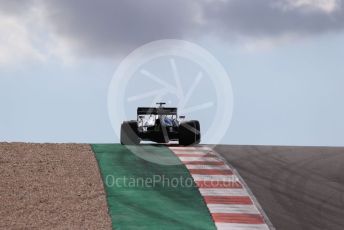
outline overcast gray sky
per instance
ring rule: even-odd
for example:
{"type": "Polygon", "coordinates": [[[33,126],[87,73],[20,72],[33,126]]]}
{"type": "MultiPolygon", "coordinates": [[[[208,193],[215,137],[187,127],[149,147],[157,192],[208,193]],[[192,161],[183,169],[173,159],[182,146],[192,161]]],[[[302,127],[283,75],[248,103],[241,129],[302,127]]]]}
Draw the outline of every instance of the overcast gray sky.
{"type": "Polygon", "coordinates": [[[344,130],[342,102],[344,97],[341,88],[344,72],[342,62],[343,58],[344,0],[192,0],[188,1],[148,0],[135,1],[87,0],[0,0],[0,92],[3,111],[0,115],[1,124],[0,135],[1,140],[102,142],[117,140],[107,119],[106,102],[107,87],[119,62],[134,49],[148,42],[160,39],[184,39],[201,45],[213,54],[225,67],[231,76],[236,100],[232,125],[223,143],[323,145],[344,145],[340,138],[344,130]],[[249,133],[241,131],[250,129],[249,133]]]}
{"type": "Polygon", "coordinates": [[[341,31],[344,26],[344,12],[342,0],[216,0],[193,0],[189,1],[177,0],[173,1],[165,0],[143,0],[139,1],[129,0],[123,1],[101,0],[96,1],[91,0],[0,0],[2,14],[22,16],[26,14],[39,14],[54,35],[67,40],[74,50],[81,54],[105,56],[110,55],[118,55],[120,51],[125,53],[139,45],[155,40],[169,38],[195,39],[211,35],[228,42],[245,37],[252,39],[288,36],[310,36],[328,32],[341,31]]]}

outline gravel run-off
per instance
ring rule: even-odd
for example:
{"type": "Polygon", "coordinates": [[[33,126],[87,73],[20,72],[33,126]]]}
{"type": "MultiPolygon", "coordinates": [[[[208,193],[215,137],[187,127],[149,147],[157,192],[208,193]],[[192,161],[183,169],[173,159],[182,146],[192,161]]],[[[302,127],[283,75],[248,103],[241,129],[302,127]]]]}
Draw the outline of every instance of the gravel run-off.
{"type": "Polygon", "coordinates": [[[0,229],[92,229],[111,229],[111,221],[109,217],[103,185],[96,160],[91,149],[90,145],[82,144],[37,144],[15,143],[0,143],[0,214],[1,218],[0,225],[0,229]]]}

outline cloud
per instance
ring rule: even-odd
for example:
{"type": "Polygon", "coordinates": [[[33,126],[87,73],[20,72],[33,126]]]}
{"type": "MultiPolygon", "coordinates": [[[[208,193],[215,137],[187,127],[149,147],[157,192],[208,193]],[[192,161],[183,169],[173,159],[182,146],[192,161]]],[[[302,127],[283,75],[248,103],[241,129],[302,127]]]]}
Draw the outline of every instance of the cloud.
{"type": "Polygon", "coordinates": [[[210,33],[214,36],[223,38],[227,40],[242,36],[253,38],[284,37],[289,34],[298,36],[303,35],[317,34],[329,31],[344,29],[344,12],[341,8],[341,0],[268,0],[250,1],[246,0],[190,1],[179,0],[175,1],[163,0],[158,1],[148,0],[132,1],[134,0],[118,1],[102,0],[98,1],[88,0],[62,0],[58,1],[46,0],[45,5],[50,14],[49,19],[55,27],[56,32],[62,36],[72,38],[78,46],[78,51],[82,53],[103,54],[111,54],[122,51],[126,51],[139,45],[153,40],[167,38],[192,38],[204,36],[210,33]]]}
{"type": "Polygon", "coordinates": [[[289,40],[293,38],[312,36],[333,31],[342,31],[344,27],[344,19],[343,0],[211,0],[192,0],[188,1],[180,0],[142,0],[138,1],[130,0],[121,1],[105,0],[57,0],[14,0],[10,1],[0,0],[3,14],[21,15],[27,13],[24,9],[30,5],[40,9],[44,12],[39,20],[43,23],[47,31],[50,47],[55,47],[52,54],[73,53],[83,56],[91,56],[111,57],[127,53],[138,46],[156,39],[175,38],[196,40],[204,36],[212,36],[227,41],[240,41],[249,40],[256,41],[289,40]]]}
{"type": "Polygon", "coordinates": [[[55,32],[62,37],[67,38],[74,44],[74,47],[80,54],[91,53],[95,55],[105,55],[123,51],[127,52],[131,49],[139,45],[153,40],[165,38],[182,38],[187,34],[191,34],[197,22],[197,5],[191,1],[177,0],[173,1],[163,0],[159,1],[153,0],[143,0],[139,1],[129,0],[121,1],[101,0],[97,1],[91,0],[58,0],[60,1],[49,0],[41,1],[47,12],[47,18],[53,27],[55,32]]]}
{"type": "Polygon", "coordinates": [[[344,28],[344,11],[340,8],[334,8],[332,13],[329,12],[329,8],[325,5],[317,4],[318,0],[266,0],[253,1],[230,0],[226,1],[221,1],[216,4],[209,4],[204,16],[210,21],[209,28],[214,28],[216,33],[220,33],[224,36],[249,36],[253,38],[284,36],[287,34],[302,35],[318,34],[323,32],[341,30],[344,28]],[[308,10],[317,8],[319,10],[308,10]]]}
{"type": "Polygon", "coordinates": [[[38,60],[40,61],[44,59],[43,53],[34,45],[35,39],[33,35],[29,29],[30,27],[26,24],[27,18],[16,17],[9,15],[0,15],[0,65],[6,65],[16,63],[23,61],[34,60],[38,60]]]}
{"type": "Polygon", "coordinates": [[[15,67],[21,64],[33,62],[44,62],[50,58],[61,60],[65,63],[72,63],[75,59],[75,55],[71,52],[73,43],[68,40],[68,38],[64,38],[53,32],[52,26],[47,21],[47,15],[41,4],[38,4],[40,0],[14,0],[12,1],[0,0],[1,7],[0,10],[0,67],[8,66],[15,67]]]}
{"type": "Polygon", "coordinates": [[[27,9],[31,7],[34,2],[34,0],[0,0],[0,12],[3,14],[13,14],[24,13],[27,9]]]}
{"type": "Polygon", "coordinates": [[[341,0],[284,0],[286,1],[279,2],[281,7],[287,10],[300,9],[302,9],[306,11],[318,11],[327,13],[331,13],[340,9],[341,5],[341,0]]]}

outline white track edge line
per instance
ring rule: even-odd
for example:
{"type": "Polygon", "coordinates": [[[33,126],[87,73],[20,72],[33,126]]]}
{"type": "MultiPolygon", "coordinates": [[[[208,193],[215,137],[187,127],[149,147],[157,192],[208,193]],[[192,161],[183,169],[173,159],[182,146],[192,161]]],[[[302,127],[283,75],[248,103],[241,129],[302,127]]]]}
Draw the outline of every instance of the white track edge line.
{"type": "Polygon", "coordinates": [[[217,229],[220,230],[229,230],[227,229],[236,230],[269,230],[269,226],[266,224],[248,224],[230,223],[215,223],[217,229]]]}

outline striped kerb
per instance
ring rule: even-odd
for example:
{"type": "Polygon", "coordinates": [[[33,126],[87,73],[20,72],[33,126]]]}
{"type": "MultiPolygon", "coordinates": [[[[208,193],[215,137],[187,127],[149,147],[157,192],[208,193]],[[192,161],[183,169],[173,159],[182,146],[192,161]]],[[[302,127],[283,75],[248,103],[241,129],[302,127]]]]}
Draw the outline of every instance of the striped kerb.
{"type": "Polygon", "coordinates": [[[217,229],[244,230],[242,229],[266,230],[270,229],[264,218],[263,214],[258,209],[254,199],[232,168],[223,161],[215,151],[207,147],[201,146],[203,147],[169,147],[179,158],[189,171],[198,187],[200,193],[203,197],[217,229]]]}

